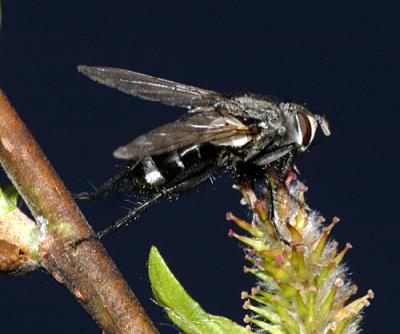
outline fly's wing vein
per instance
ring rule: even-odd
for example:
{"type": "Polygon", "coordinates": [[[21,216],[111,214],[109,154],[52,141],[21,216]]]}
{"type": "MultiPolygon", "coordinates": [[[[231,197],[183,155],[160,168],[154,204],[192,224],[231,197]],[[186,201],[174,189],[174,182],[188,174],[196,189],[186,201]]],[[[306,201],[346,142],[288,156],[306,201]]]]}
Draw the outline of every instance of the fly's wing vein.
{"type": "Polygon", "coordinates": [[[147,100],[159,102],[167,105],[188,108],[199,108],[212,106],[221,101],[229,101],[222,95],[212,91],[178,83],[155,77],[127,70],[108,67],[94,67],[81,65],[77,67],[79,71],[91,79],[106,86],[117,89],[127,94],[147,100]]]}
{"type": "Polygon", "coordinates": [[[211,143],[215,145],[244,145],[251,139],[249,129],[237,119],[227,118],[215,112],[210,112],[206,113],[192,114],[175,122],[166,124],[138,137],[131,142],[124,146],[119,147],[113,154],[117,158],[130,160],[133,159],[140,159],[147,156],[157,155],[179,149],[183,149],[198,144],[207,143],[211,143]]]}

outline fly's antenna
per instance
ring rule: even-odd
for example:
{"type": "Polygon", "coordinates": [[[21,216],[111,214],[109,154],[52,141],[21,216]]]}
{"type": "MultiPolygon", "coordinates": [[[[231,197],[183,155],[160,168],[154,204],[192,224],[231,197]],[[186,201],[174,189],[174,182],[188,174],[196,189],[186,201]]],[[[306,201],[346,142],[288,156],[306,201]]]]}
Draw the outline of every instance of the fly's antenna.
{"type": "Polygon", "coordinates": [[[324,135],[326,136],[330,136],[331,134],[330,128],[327,119],[323,116],[316,115],[316,119],[321,128],[324,135]]]}

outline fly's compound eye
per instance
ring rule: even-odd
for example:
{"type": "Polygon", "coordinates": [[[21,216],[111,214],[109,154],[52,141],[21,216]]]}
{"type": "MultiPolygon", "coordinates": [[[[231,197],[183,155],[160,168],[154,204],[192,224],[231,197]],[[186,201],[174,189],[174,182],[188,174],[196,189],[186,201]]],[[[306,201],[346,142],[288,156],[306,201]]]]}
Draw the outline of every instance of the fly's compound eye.
{"type": "Polygon", "coordinates": [[[296,116],[297,120],[298,130],[298,144],[305,148],[311,143],[314,137],[316,131],[317,125],[317,123],[314,117],[310,116],[305,113],[301,111],[299,111],[296,116]]]}

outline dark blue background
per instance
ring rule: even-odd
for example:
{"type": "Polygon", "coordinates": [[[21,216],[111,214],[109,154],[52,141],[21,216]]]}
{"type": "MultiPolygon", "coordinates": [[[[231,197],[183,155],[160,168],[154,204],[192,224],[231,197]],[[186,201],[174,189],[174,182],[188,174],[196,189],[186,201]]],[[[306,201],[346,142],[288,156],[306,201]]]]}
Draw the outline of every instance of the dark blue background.
{"type": "MultiPolygon", "coordinates": [[[[399,283],[398,159],[399,83],[399,40],[398,10],[390,5],[350,2],[346,5],[289,1],[164,1],[64,1],[7,1],[3,3],[3,26],[0,32],[0,83],[69,189],[74,192],[89,189],[91,183],[99,185],[119,169],[111,153],[117,146],[154,127],[179,116],[183,111],[138,100],[95,84],[76,72],[77,64],[104,65],[126,68],[214,90],[232,92],[249,91],[307,103],[310,109],[329,118],[333,134],[300,158],[297,163],[310,190],[307,197],[310,205],[319,210],[328,218],[338,214],[343,221],[334,231],[334,236],[342,245],[349,240],[354,246],[347,258],[353,278],[360,288],[360,295],[372,288],[377,294],[366,314],[363,326],[366,333],[391,333],[398,317],[399,283]]],[[[226,237],[230,224],[224,220],[225,211],[246,215],[239,203],[240,195],[231,189],[232,179],[224,175],[213,185],[208,183],[177,201],[164,201],[142,217],[141,223],[104,239],[105,246],[162,333],[176,333],[162,314],[161,309],[153,303],[146,271],[146,261],[150,245],[156,245],[186,288],[208,311],[241,321],[244,312],[241,308],[240,291],[249,289],[254,282],[253,278],[242,274],[243,254],[236,242],[226,237]]],[[[0,277],[0,314],[2,331],[16,333],[98,333],[97,327],[65,289],[44,272],[37,272],[27,277],[0,277]]],[[[95,203],[82,203],[82,208],[95,229],[103,227],[124,213],[132,205],[117,196],[95,203]]]]}

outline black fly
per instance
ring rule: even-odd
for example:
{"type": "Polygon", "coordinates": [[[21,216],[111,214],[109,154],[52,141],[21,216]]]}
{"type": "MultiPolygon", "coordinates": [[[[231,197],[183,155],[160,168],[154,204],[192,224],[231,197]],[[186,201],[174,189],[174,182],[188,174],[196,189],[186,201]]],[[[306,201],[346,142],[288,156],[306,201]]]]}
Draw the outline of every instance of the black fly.
{"type": "Polygon", "coordinates": [[[326,136],[330,134],[327,122],[321,116],[313,114],[302,105],[294,103],[277,103],[270,100],[246,95],[232,97],[211,91],[173,82],[127,70],[104,67],[79,66],[78,70],[94,81],[140,98],[173,106],[184,107],[189,111],[182,117],[174,122],[165,124],[149,132],[138,137],[126,145],[114,150],[114,158],[131,161],[130,166],[119,174],[113,177],[95,191],[76,194],[77,199],[94,199],[104,196],[115,187],[119,187],[124,183],[129,183],[129,187],[137,196],[145,198],[145,202],[107,228],[97,233],[93,238],[99,238],[132,220],[149,207],[164,197],[171,196],[192,188],[204,181],[220,170],[229,170],[240,177],[250,179],[266,174],[271,167],[279,170],[279,174],[284,177],[292,163],[293,157],[309,148],[319,124],[326,136]]]}

